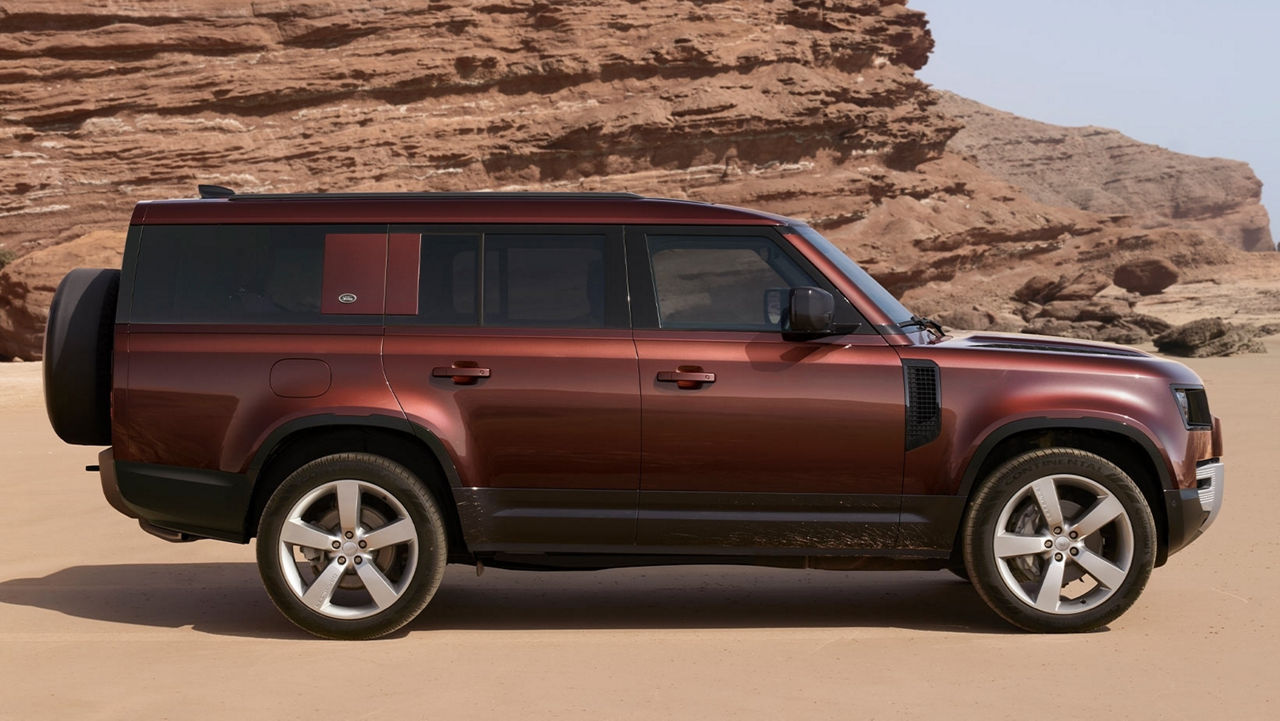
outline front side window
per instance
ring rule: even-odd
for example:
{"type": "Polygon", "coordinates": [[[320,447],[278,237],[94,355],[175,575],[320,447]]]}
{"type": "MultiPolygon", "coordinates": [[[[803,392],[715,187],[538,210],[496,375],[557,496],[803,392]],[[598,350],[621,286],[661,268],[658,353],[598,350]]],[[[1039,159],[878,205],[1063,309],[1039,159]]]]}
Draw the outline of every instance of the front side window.
{"type": "Polygon", "coordinates": [[[768,238],[757,236],[711,236],[649,235],[647,239],[660,326],[664,329],[766,331],[781,331],[787,314],[787,299],[790,288],[816,285],[810,275],[768,238]]]}

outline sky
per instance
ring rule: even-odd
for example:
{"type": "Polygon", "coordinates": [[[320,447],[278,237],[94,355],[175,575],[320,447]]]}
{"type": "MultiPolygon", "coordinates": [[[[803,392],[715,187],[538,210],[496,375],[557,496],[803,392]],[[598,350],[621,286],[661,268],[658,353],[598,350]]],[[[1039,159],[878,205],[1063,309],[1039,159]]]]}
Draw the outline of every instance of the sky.
{"type": "Polygon", "coordinates": [[[1189,154],[1247,161],[1264,184],[1263,201],[1271,215],[1273,239],[1280,239],[1280,38],[1280,0],[909,0],[909,7],[926,12],[937,47],[919,77],[937,87],[1022,116],[1061,125],[1094,125],[1116,129],[1138,140],[1189,154]]]}

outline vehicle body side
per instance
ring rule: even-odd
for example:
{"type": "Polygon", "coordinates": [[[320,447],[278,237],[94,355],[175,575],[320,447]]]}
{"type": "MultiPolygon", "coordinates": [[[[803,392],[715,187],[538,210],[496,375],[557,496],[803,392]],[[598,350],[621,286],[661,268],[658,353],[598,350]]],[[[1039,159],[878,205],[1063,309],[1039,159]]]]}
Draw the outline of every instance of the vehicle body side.
{"type": "MultiPolygon", "coordinates": [[[[1128,351],[992,335],[934,338],[924,330],[902,329],[816,248],[775,216],[691,203],[541,203],[531,200],[508,203],[496,220],[491,206],[442,209],[408,201],[240,204],[229,201],[178,201],[138,204],[125,258],[123,289],[131,288],[138,253],[152,224],[319,223],[376,225],[386,277],[368,277],[368,266],[347,263],[348,282],[379,295],[376,313],[350,314],[335,306],[324,323],[267,325],[137,323],[122,292],[115,336],[112,447],[106,459],[127,507],[145,522],[177,534],[244,542],[253,537],[264,500],[287,473],[319,451],[381,449],[437,483],[452,505],[453,561],[488,556],[517,567],[546,552],[577,554],[583,566],[708,557],[764,563],[775,557],[885,557],[908,563],[952,564],[955,540],[973,484],[1014,453],[1061,439],[1111,451],[1152,501],[1164,554],[1183,546],[1199,526],[1181,504],[1197,489],[1197,464],[1222,454],[1213,430],[1186,428],[1172,401],[1171,384],[1199,385],[1199,378],[1179,364],[1128,351]],[[434,328],[384,322],[389,289],[418,283],[416,263],[388,263],[399,226],[493,227],[500,222],[523,228],[578,224],[614,229],[656,225],[752,228],[801,254],[861,315],[868,327],[861,334],[791,341],[714,331],[659,332],[638,324],[635,307],[630,326],[587,330],[434,328]],[[764,374],[739,389],[726,377],[714,387],[719,396],[672,395],[679,403],[697,397],[716,421],[739,435],[759,428],[754,458],[771,469],[813,466],[788,493],[745,465],[703,488],[643,486],[644,466],[642,393],[632,391],[628,377],[652,384],[640,344],[653,343],[658,358],[679,357],[681,340],[721,342],[721,363],[775,369],[821,365],[829,396],[782,394],[764,374]],[[936,437],[907,450],[902,429],[910,390],[902,378],[904,361],[936,365],[940,414],[936,437]],[[832,529],[864,529],[863,536],[724,544],[723,538],[812,516],[824,505],[849,509],[832,529]],[[725,503],[732,522],[722,539],[680,547],[681,517],[700,524],[714,518],[704,507],[680,505],[686,500],[725,503]],[[811,417],[816,430],[763,452],[771,416],[811,417]],[[432,370],[474,360],[493,364],[494,376],[476,385],[456,384],[432,370]],[[862,366],[875,377],[841,397],[840,373],[852,378],[862,366]],[[840,407],[864,414],[854,434],[841,425],[840,407]],[[734,404],[734,393],[774,397],[772,403],[734,404]],[[841,488],[841,467],[861,484],[841,488]],[[706,399],[729,397],[719,408],[706,399]]],[[[674,410],[654,428],[672,430],[671,447],[704,468],[739,463],[744,457],[697,443],[698,427],[682,428],[674,410]]],[[[659,411],[665,386],[646,390],[659,411]]]]}

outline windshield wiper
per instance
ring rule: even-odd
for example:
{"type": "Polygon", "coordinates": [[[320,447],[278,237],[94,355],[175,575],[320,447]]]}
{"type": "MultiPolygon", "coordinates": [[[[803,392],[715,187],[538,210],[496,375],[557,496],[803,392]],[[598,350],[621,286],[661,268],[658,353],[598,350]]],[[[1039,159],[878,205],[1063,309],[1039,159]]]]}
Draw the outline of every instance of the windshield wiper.
{"type": "Polygon", "coordinates": [[[911,327],[917,327],[926,329],[936,333],[938,337],[942,337],[944,333],[942,326],[937,322],[931,319],[917,315],[912,315],[910,319],[897,324],[900,328],[905,329],[911,327]]]}

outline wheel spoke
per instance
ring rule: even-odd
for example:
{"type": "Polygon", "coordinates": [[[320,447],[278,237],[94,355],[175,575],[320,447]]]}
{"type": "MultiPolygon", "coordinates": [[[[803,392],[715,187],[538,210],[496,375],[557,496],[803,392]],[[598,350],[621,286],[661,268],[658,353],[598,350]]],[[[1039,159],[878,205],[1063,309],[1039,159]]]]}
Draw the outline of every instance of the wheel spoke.
{"type": "Polygon", "coordinates": [[[281,530],[281,541],[287,543],[308,548],[319,549],[328,549],[332,547],[332,543],[337,540],[337,536],[332,535],[300,519],[292,519],[285,522],[281,530]]]}
{"type": "Polygon", "coordinates": [[[1124,512],[1123,504],[1113,495],[1107,495],[1094,504],[1092,508],[1084,514],[1082,518],[1072,526],[1072,530],[1076,531],[1081,538],[1087,537],[1116,518],[1124,512]]]}
{"type": "Polygon", "coordinates": [[[367,534],[364,538],[367,544],[367,550],[376,550],[384,547],[411,541],[416,538],[416,530],[411,520],[407,519],[400,519],[367,534]]]}
{"type": "Polygon", "coordinates": [[[1058,612],[1064,576],[1065,563],[1061,562],[1050,561],[1046,563],[1045,573],[1035,599],[1035,606],[1040,610],[1048,612],[1058,612]]]}
{"type": "Polygon", "coordinates": [[[1024,536],[1001,531],[996,534],[994,541],[994,550],[997,557],[1004,558],[1037,554],[1046,552],[1045,543],[1047,536],[1024,536]]]}
{"type": "Polygon", "coordinates": [[[1051,476],[1036,480],[1031,484],[1032,490],[1047,524],[1052,528],[1063,526],[1063,515],[1061,509],[1055,481],[1051,476]]]}
{"type": "Polygon", "coordinates": [[[338,481],[336,491],[340,525],[343,532],[355,532],[360,516],[360,487],[357,481],[338,481]]]}
{"type": "Polygon", "coordinates": [[[319,611],[331,600],[333,593],[339,582],[345,567],[338,564],[335,558],[315,580],[302,597],[303,603],[315,610],[319,611]]]}
{"type": "Polygon", "coordinates": [[[1114,590],[1120,586],[1127,576],[1127,572],[1116,566],[1106,559],[1086,548],[1082,548],[1080,554],[1073,558],[1082,568],[1106,588],[1114,590]]]}
{"type": "Polygon", "coordinates": [[[381,610],[392,604],[398,599],[399,595],[384,575],[374,564],[367,562],[357,566],[357,573],[370,594],[375,605],[381,610]]]}

